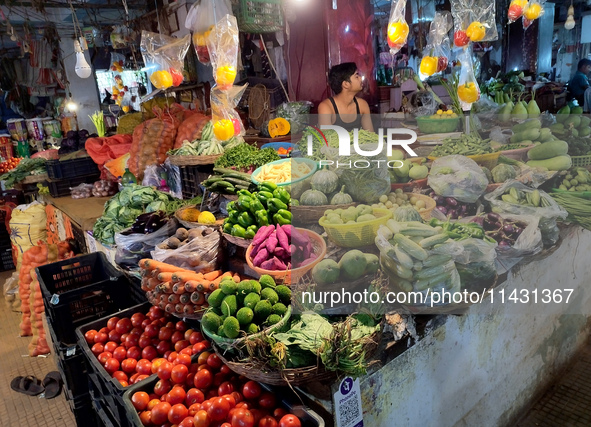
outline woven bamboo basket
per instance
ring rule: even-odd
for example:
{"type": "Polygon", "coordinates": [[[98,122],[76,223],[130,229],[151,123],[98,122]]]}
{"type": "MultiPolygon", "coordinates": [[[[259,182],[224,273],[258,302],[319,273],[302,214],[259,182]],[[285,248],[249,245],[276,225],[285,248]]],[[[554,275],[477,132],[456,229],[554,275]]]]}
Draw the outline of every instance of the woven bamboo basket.
{"type": "Polygon", "coordinates": [[[291,211],[298,223],[306,224],[313,223],[317,224],[320,219],[324,216],[324,212],[328,209],[346,209],[352,206],[357,206],[357,203],[349,203],[351,204],[331,205],[309,206],[304,206],[300,205],[291,207],[291,211]]]}
{"type": "Polygon", "coordinates": [[[221,153],[216,155],[199,156],[183,155],[174,155],[169,157],[171,164],[179,166],[186,166],[205,165],[214,164],[217,159],[221,157],[221,153]]]}
{"type": "Polygon", "coordinates": [[[226,233],[222,233],[222,236],[226,241],[235,245],[242,248],[248,248],[252,242],[252,239],[247,239],[234,236],[231,235],[226,233]]]}
{"type": "Polygon", "coordinates": [[[186,206],[176,211],[174,215],[175,217],[184,228],[190,229],[200,227],[211,227],[216,229],[220,229],[223,224],[223,219],[219,219],[213,224],[209,224],[194,222],[187,221],[181,219],[180,213],[186,209],[195,208],[194,206],[186,206]]]}

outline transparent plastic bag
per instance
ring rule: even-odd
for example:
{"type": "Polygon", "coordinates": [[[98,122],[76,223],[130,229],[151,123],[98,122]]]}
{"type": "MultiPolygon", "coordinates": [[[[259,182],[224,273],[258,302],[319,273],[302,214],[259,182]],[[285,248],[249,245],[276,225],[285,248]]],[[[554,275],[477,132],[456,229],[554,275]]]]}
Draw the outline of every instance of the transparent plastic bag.
{"type": "Polygon", "coordinates": [[[105,180],[101,180],[95,182],[92,187],[92,195],[95,197],[108,197],[112,196],[118,192],[117,182],[105,180]]]}
{"type": "Polygon", "coordinates": [[[544,10],[545,0],[531,0],[523,7],[523,15],[522,24],[525,31],[532,24],[534,20],[540,18],[544,14],[544,10]]]}
{"type": "Polygon", "coordinates": [[[453,16],[454,26],[454,44],[458,47],[466,46],[470,42],[493,41],[498,39],[495,17],[495,2],[486,0],[451,0],[451,12],[453,16]]]}
{"type": "Polygon", "coordinates": [[[452,155],[439,158],[433,162],[428,179],[428,184],[438,195],[446,197],[452,197],[462,202],[471,203],[475,203],[484,192],[488,184],[488,180],[485,174],[479,165],[473,160],[467,157],[459,155],[452,155]]]}
{"type": "Polygon", "coordinates": [[[231,15],[225,15],[217,22],[206,41],[210,56],[214,79],[219,89],[226,90],[232,87],[237,74],[239,43],[239,32],[237,22],[235,17],[231,15]]]}
{"type": "Polygon", "coordinates": [[[308,115],[313,104],[308,101],[297,101],[295,102],[287,102],[280,105],[276,111],[276,117],[281,117],[286,119],[290,124],[290,131],[292,135],[300,133],[305,127],[308,122],[309,122],[308,115]]]}
{"type": "Polygon", "coordinates": [[[462,285],[462,289],[478,292],[493,284],[496,274],[496,266],[495,264],[497,244],[480,239],[472,238],[468,238],[457,242],[463,249],[460,255],[454,257],[462,285]]]}
{"type": "Polygon", "coordinates": [[[115,234],[115,240],[116,248],[115,261],[117,265],[129,270],[138,268],[138,264],[141,259],[150,257],[150,253],[154,250],[156,246],[166,239],[174,234],[178,226],[177,219],[171,218],[165,225],[153,233],[146,234],[138,233],[128,234],[130,235],[121,234],[131,230],[129,229],[115,234]]]}
{"type": "Polygon", "coordinates": [[[156,247],[151,253],[153,259],[167,263],[181,268],[205,273],[216,270],[220,263],[220,232],[210,227],[200,226],[187,231],[187,238],[183,241],[174,236],[175,241],[171,242],[173,237],[167,239],[156,247]],[[180,245],[176,245],[177,241],[179,241],[180,245]],[[171,246],[178,246],[172,249],[171,246]]]}
{"type": "Polygon", "coordinates": [[[409,27],[405,19],[406,0],[393,0],[392,2],[387,30],[387,39],[391,55],[395,54],[406,44],[409,32],[409,27]]]}
{"type": "Polygon", "coordinates": [[[522,17],[524,9],[527,6],[528,2],[527,0],[511,0],[508,10],[507,15],[508,19],[508,23],[510,24],[516,21],[522,17]]]}
{"type": "Polygon", "coordinates": [[[461,69],[458,84],[457,93],[461,106],[463,110],[470,110],[472,104],[480,99],[480,89],[474,73],[472,57],[472,50],[470,46],[461,52],[457,57],[461,64],[461,69]]]}
{"type": "Polygon", "coordinates": [[[19,273],[15,271],[9,278],[7,278],[3,286],[3,292],[4,298],[6,303],[9,308],[13,308],[13,305],[15,305],[18,297],[19,291],[19,273]]]}
{"type": "Polygon", "coordinates": [[[419,69],[419,75],[422,80],[434,74],[442,72],[447,69],[450,53],[450,44],[448,34],[453,25],[451,14],[447,11],[443,12],[436,12],[435,16],[430,26],[430,30],[427,39],[427,45],[423,52],[423,57],[419,69]]]}
{"type": "Polygon", "coordinates": [[[110,70],[114,72],[123,72],[124,69],[123,69],[125,61],[125,56],[122,54],[114,52],[112,52],[111,55],[111,63],[110,70]]]}
{"type": "Polygon", "coordinates": [[[245,134],[245,130],[239,114],[235,108],[238,104],[248,85],[240,86],[231,86],[229,89],[223,90],[219,87],[212,87],[210,94],[212,114],[213,130],[215,138],[220,141],[226,141],[233,137],[241,136],[245,134]]]}
{"type": "Polygon", "coordinates": [[[79,186],[72,187],[70,188],[71,198],[76,199],[81,199],[86,198],[93,197],[93,193],[92,191],[94,187],[93,184],[88,184],[84,183],[82,184],[77,185],[79,186]]]}
{"type": "Polygon", "coordinates": [[[148,70],[148,76],[153,85],[158,89],[166,89],[172,86],[178,86],[183,82],[184,60],[186,54],[190,43],[190,34],[180,39],[146,31],[142,31],[140,48],[145,65],[148,70]]]}
{"type": "Polygon", "coordinates": [[[489,202],[494,212],[499,213],[504,213],[535,216],[539,218],[539,226],[542,236],[542,241],[545,247],[552,246],[558,241],[559,235],[559,230],[556,224],[556,220],[560,218],[565,219],[568,215],[567,211],[563,208],[551,197],[543,191],[540,191],[540,197],[545,199],[548,204],[546,207],[537,207],[513,204],[504,201],[500,198],[505,192],[511,188],[515,188],[522,192],[530,193],[535,190],[515,180],[510,180],[489,194],[485,195],[485,199],[489,202]]]}
{"type": "Polygon", "coordinates": [[[193,4],[188,13],[185,22],[185,28],[189,29],[193,34],[192,38],[194,47],[199,61],[204,64],[209,64],[210,60],[210,56],[207,44],[207,40],[217,21],[226,15],[232,15],[232,10],[229,1],[225,0],[202,0],[193,4]]]}

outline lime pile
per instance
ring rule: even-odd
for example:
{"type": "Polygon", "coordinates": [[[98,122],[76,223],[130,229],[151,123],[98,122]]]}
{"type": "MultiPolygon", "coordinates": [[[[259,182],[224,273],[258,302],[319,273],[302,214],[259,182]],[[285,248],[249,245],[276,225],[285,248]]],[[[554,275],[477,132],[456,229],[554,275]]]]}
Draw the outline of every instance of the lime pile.
{"type": "Polygon", "coordinates": [[[387,195],[382,195],[379,199],[379,203],[372,205],[372,208],[384,208],[388,209],[393,212],[397,209],[402,206],[411,206],[419,212],[423,212],[426,208],[426,202],[418,197],[411,194],[405,194],[402,189],[397,189],[394,191],[387,195]]]}
{"type": "Polygon", "coordinates": [[[277,285],[272,277],[268,275],[262,275],[259,280],[244,280],[238,283],[230,278],[224,279],[220,284],[219,288],[210,294],[207,301],[211,308],[205,313],[201,321],[205,329],[219,336],[233,339],[243,335],[251,335],[279,322],[285,314],[290,303],[291,297],[291,290],[286,285],[277,285]]]}

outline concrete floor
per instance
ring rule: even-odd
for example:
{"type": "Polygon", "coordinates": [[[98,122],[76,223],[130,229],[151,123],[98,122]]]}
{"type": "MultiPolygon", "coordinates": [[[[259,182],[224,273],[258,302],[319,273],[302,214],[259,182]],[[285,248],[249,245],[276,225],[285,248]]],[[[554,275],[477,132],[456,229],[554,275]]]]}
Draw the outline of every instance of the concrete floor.
{"type": "MultiPolygon", "coordinates": [[[[49,427],[62,426],[76,426],[75,421],[63,391],[58,397],[48,400],[30,396],[13,391],[10,387],[11,380],[17,376],[33,375],[42,380],[48,372],[58,370],[52,356],[28,358],[28,347],[31,337],[19,337],[20,313],[12,312],[1,297],[0,306],[0,396],[0,426],[12,427],[17,426],[45,426],[49,427]]],[[[13,272],[1,272],[0,277],[1,286],[13,272]]]]}

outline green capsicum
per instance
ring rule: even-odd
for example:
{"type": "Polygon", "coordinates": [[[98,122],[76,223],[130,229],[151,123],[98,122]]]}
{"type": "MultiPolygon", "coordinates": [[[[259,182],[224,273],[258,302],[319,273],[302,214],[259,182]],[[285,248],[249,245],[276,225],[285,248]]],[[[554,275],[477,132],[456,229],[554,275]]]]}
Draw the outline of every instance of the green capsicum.
{"type": "Polygon", "coordinates": [[[274,198],[277,198],[286,204],[289,204],[291,197],[289,193],[285,189],[278,187],[277,189],[273,191],[273,194],[274,198]]]}
{"type": "Polygon", "coordinates": [[[237,224],[238,222],[238,218],[240,214],[240,212],[236,210],[234,211],[229,212],[228,221],[229,223],[233,224],[237,224]]]}
{"type": "Polygon", "coordinates": [[[251,202],[250,209],[249,209],[252,214],[254,214],[258,211],[260,210],[264,210],[265,208],[261,202],[257,199],[253,198],[251,202]]]}
{"type": "Polygon", "coordinates": [[[268,210],[272,212],[276,212],[280,210],[281,209],[287,209],[287,204],[284,203],[284,202],[277,198],[273,198],[268,201],[267,206],[268,210]]]}
{"type": "Polygon", "coordinates": [[[236,194],[240,196],[241,195],[247,196],[252,198],[253,195],[247,190],[243,189],[239,190],[238,190],[236,194]]]}
{"type": "Polygon", "coordinates": [[[234,224],[231,231],[231,235],[237,237],[241,237],[243,238],[246,232],[246,231],[243,227],[238,224],[234,224]]]}
{"type": "Polygon", "coordinates": [[[227,234],[231,234],[231,231],[233,227],[233,224],[229,222],[225,222],[223,226],[223,232],[227,234]]]}
{"type": "Polygon", "coordinates": [[[238,220],[239,225],[240,225],[245,228],[255,223],[255,221],[251,214],[248,212],[244,212],[239,215],[238,220]]]}
{"type": "Polygon", "coordinates": [[[291,224],[291,220],[285,218],[281,215],[278,213],[277,213],[273,215],[274,222],[277,224],[282,225],[287,225],[291,224]]]}
{"type": "Polygon", "coordinates": [[[268,225],[269,225],[269,221],[268,214],[266,210],[260,210],[256,212],[255,213],[255,219],[258,226],[261,227],[268,225]]]}
{"type": "Polygon", "coordinates": [[[259,191],[256,195],[259,201],[266,207],[267,205],[268,200],[272,199],[273,198],[273,194],[272,192],[264,191],[259,191]]]}
{"type": "Polygon", "coordinates": [[[246,239],[253,239],[255,237],[256,233],[256,232],[252,230],[250,228],[246,230],[244,237],[246,239]]]}
{"type": "Polygon", "coordinates": [[[267,191],[272,193],[274,190],[278,188],[277,184],[270,182],[266,181],[259,184],[258,190],[259,188],[259,191],[267,191]]]}
{"type": "Polygon", "coordinates": [[[247,230],[252,230],[256,233],[258,231],[259,227],[256,225],[254,224],[252,225],[248,227],[247,226],[247,230]]]}
{"type": "Polygon", "coordinates": [[[251,203],[252,203],[252,198],[248,196],[241,195],[235,203],[237,208],[242,212],[246,212],[249,211],[251,203]]]}
{"type": "Polygon", "coordinates": [[[234,201],[230,201],[226,206],[226,208],[228,212],[235,211],[237,210],[237,208],[234,201]]]}
{"type": "Polygon", "coordinates": [[[285,209],[280,209],[277,213],[284,217],[285,218],[290,220],[291,222],[292,218],[292,213],[289,211],[285,209]]]}

